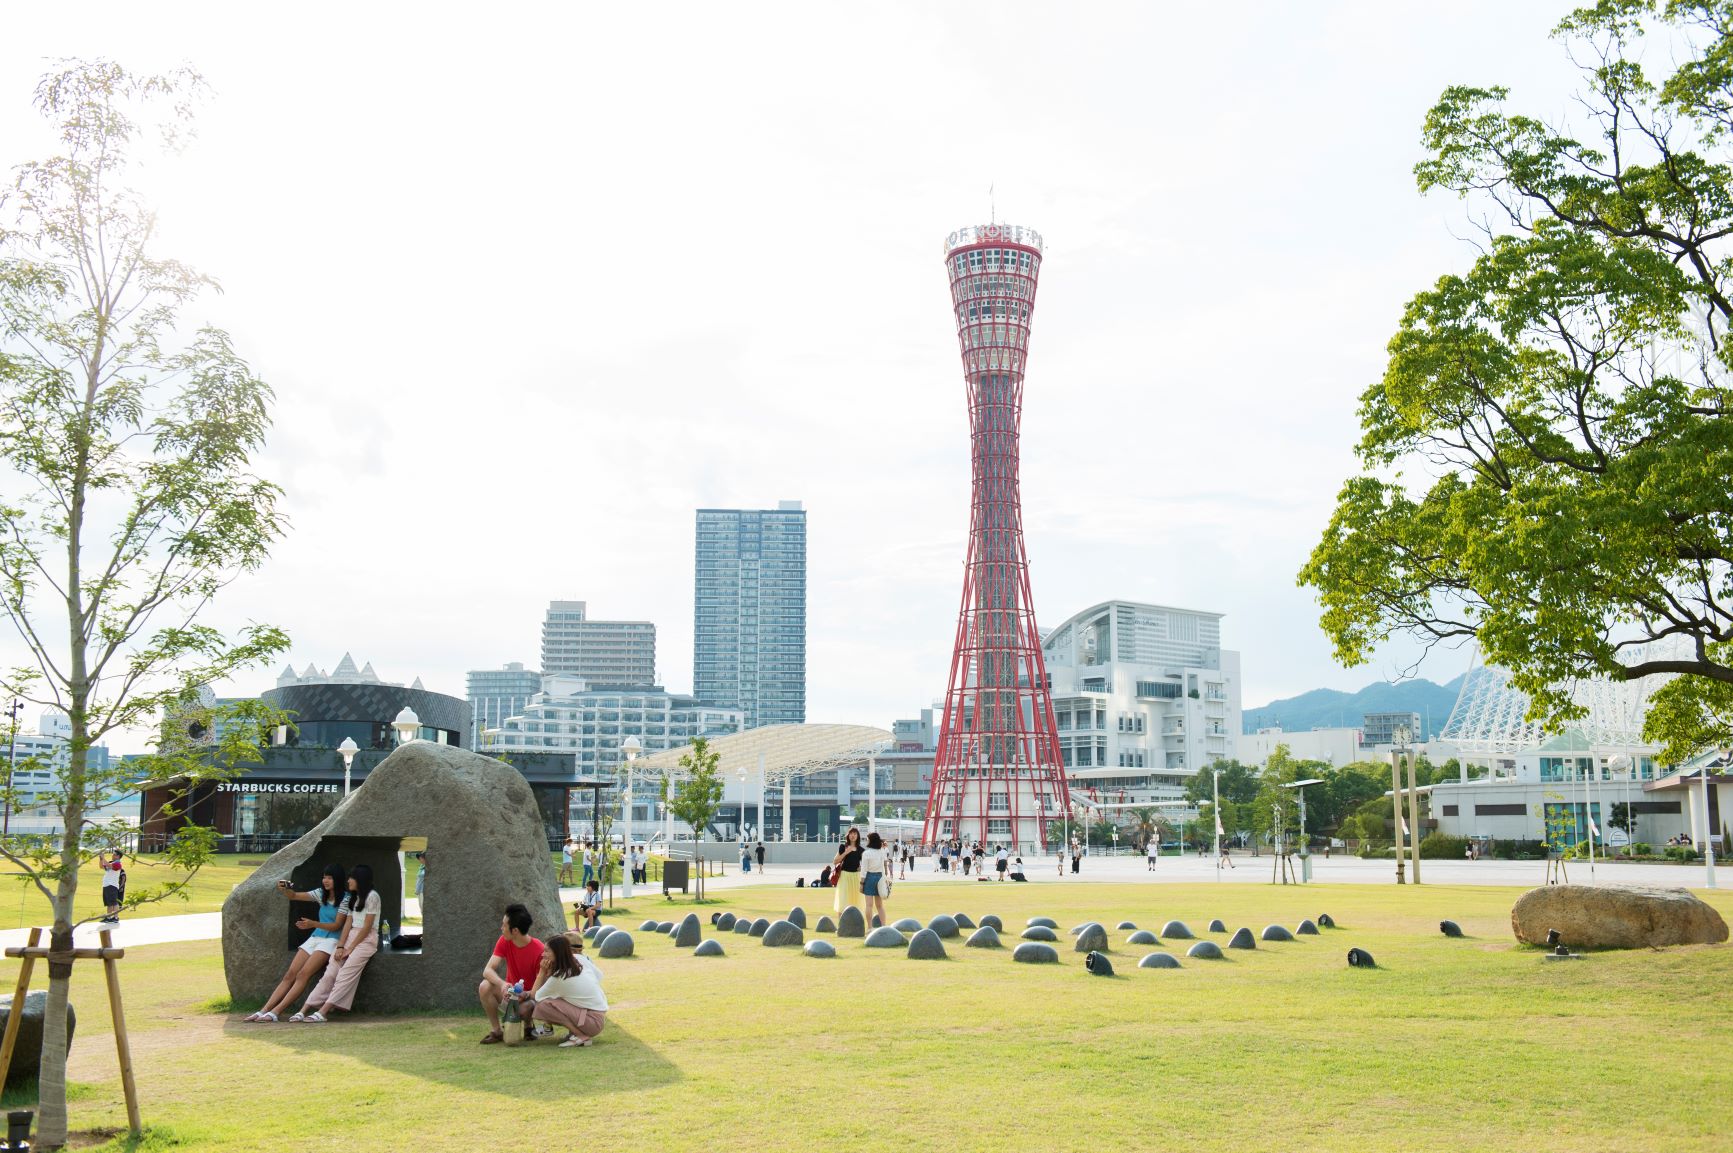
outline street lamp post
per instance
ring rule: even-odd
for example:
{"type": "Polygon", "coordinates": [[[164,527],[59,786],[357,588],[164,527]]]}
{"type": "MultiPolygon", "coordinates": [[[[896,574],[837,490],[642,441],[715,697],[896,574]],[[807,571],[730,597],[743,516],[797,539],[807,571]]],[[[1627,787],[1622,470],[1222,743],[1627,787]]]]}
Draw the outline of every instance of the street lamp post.
{"type": "Polygon", "coordinates": [[[415,739],[420,727],[419,717],[413,709],[406,705],[399,712],[392,723],[392,727],[396,732],[398,741],[400,745],[409,743],[415,739]]]}
{"type": "Polygon", "coordinates": [[[1406,726],[1398,726],[1394,732],[1394,743],[1392,751],[1392,795],[1395,821],[1393,828],[1396,864],[1396,884],[1405,885],[1405,867],[1403,837],[1402,763],[1406,758],[1409,731],[1406,726]]]}
{"type": "Polygon", "coordinates": [[[1307,786],[1324,783],[1322,778],[1309,778],[1282,786],[1296,791],[1299,827],[1299,853],[1301,860],[1301,883],[1309,883],[1311,879],[1311,872],[1309,848],[1306,832],[1306,811],[1305,790],[1307,786]]]}
{"type": "Polygon", "coordinates": [[[621,749],[626,759],[626,776],[623,805],[622,851],[626,858],[624,871],[623,892],[625,898],[630,899],[633,893],[634,870],[631,865],[630,856],[633,846],[633,820],[634,810],[633,787],[634,762],[643,749],[637,735],[628,735],[622,743],[621,749]]]}
{"type": "Polygon", "coordinates": [[[356,742],[350,737],[345,737],[338,747],[344,766],[344,781],[343,794],[345,798],[351,793],[351,774],[352,762],[359,748],[356,742]]]}
{"type": "Polygon", "coordinates": [[[1212,766],[1212,817],[1213,823],[1212,850],[1215,860],[1214,862],[1218,883],[1221,879],[1221,849],[1220,840],[1223,828],[1220,816],[1219,787],[1220,769],[1212,766]]]}
{"type": "Polygon", "coordinates": [[[737,770],[736,774],[740,784],[740,835],[743,843],[750,839],[750,827],[748,819],[749,809],[748,772],[744,766],[737,770]]]}

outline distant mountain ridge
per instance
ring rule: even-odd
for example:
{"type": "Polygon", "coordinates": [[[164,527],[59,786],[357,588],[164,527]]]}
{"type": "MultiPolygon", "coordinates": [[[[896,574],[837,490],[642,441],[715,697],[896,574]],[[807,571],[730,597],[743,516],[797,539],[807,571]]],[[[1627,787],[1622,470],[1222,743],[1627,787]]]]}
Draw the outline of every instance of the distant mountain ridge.
{"type": "Polygon", "coordinates": [[[1433,739],[1445,724],[1457,700],[1463,679],[1461,675],[1442,685],[1422,678],[1394,683],[1376,682],[1354,693],[1330,689],[1317,689],[1261,706],[1242,708],[1243,731],[1250,734],[1261,728],[1278,727],[1290,732],[1308,731],[1315,728],[1360,727],[1365,713],[1409,711],[1421,713],[1424,739],[1433,739]]]}

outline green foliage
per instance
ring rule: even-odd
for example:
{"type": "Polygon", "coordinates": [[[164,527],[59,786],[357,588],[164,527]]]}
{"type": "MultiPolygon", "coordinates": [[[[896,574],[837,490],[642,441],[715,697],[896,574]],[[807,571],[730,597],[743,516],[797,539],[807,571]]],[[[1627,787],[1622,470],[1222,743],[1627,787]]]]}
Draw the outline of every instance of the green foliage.
{"type": "Polygon", "coordinates": [[[1422,838],[1419,847],[1420,856],[1424,859],[1449,859],[1460,860],[1465,859],[1468,846],[1468,837],[1448,835],[1434,830],[1422,838]]]}
{"type": "Polygon", "coordinates": [[[1279,743],[1271,754],[1259,779],[1260,790],[1251,807],[1251,828],[1273,844],[1280,840],[1290,849],[1297,848],[1296,840],[1299,830],[1298,812],[1294,790],[1283,786],[1301,778],[1301,763],[1292,759],[1287,745],[1279,743]]]}
{"type": "Polygon", "coordinates": [[[689,825],[700,838],[712,822],[721,804],[724,786],[718,767],[720,756],[711,750],[707,740],[701,737],[693,741],[688,751],[681,756],[679,764],[687,774],[675,787],[670,809],[677,820],[689,825]]]}
{"type": "MultiPolygon", "coordinates": [[[[60,155],[17,167],[0,225],[0,464],[0,604],[29,655],[25,664],[0,671],[0,692],[64,711],[70,724],[68,756],[49,798],[66,827],[59,839],[5,838],[0,854],[32,879],[54,907],[53,945],[69,949],[79,866],[122,837],[123,824],[93,825],[87,814],[106,798],[151,780],[193,783],[223,777],[256,746],[270,717],[257,705],[234,708],[219,721],[215,751],[168,741],[146,762],[93,769],[87,751],[113,731],[151,727],[164,713],[189,706],[199,688],[276,656],[288,647],[281,631],[255,623],[232,638],[200,618],[228,582],[259,567],[285,528],[275,485],[252,474],[251,459],[264,445],[272,396],[219,329],[184,325],[181,313],[215,282],[153,249],[155,216],[126,185],[136,143],[150,135],[174,145],[187,129],[203,82],[187,69],[164,76],[134,76],[111,62],[70,63],[39,82],[35,105],[59,130],[60,155]],[[164,110],[155,124],[135,118],[164,110]]],[[[52,963],[42,1075],[41,1141],[58,1146],[65,1137],[63,1013],[69,966],[52,963]]],[[[175,865],[188,874],[208,859],[215,840],[210,831],[189,827],[169,847],[175,865]]],[[[181,891],[186,877],[128,895],[132,905],[181,891]]]]}
{"type": "Polygon", "coordinates": [[[1733,225],[1733,169],[1725,152],[1733,98],[1733,11],[1721,0],[1608,0],[1572,14],[1559,30],[1582,69],[1579,124],[1555,124],[1509,110],[1504,88],[1450,87],[1425,119],[1418,185],[1470,198],[1486,229],[1477,260],[1412,298],[1389,346],[1386,373],[1361,396],[1360,473],[1342,486],[1333,518],[1298,579],[1316,590],[1338,660],[1354,666],[1397,632],[1426,643],[1469,637],[1532,698],[1534,714],[1558,725],[1581,713],[1569,696],[1576,677],[1685,673],[1659,691],[1647,727],[1672,760],[1733,734],[1733,652],[1724,627],[1733,606],[1733,434],[1727,382],[1733,267],[1719,247],[1733,225]]]}

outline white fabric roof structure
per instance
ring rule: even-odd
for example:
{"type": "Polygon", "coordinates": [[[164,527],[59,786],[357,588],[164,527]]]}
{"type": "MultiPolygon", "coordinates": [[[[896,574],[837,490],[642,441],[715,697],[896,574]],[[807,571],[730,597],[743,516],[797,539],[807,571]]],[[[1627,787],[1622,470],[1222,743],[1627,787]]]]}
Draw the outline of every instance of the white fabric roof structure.
{"type": "MultiPolygon", "coordinates": [[[[1571,699],[1588,710],[1586,715],[1568,724],[1564,734],[1547,730],[1540,722],[1525,719],[1531,702],[1527,694],[1511,685],[1509,670],[1483,664],[1477,648],[1473,664],[1465,677],[1455,706],[1438,739],[1470,755],[1509,755],[1536,749],[1558,739],[1591,750],[1613,752],[1647,750],[1652,747],[1641,735],[1651,695],[1673,675],[1659,674],[1632,681],[1615,681],[1604,678],[1583,679],[1572,686],[1571,699]]],[[[1665,641],[1626,649],[1622,659],[1632,664],[1669,655],[1678,647],[1665,641]]]]}
{"type": "MultiPolygon", "coordinates": [[[[742,768],[755,773],[762,763],[766,781],[804,776],[859,762],[889,747],[893,739],[890,731],[870,726],[831,724],[786,724],[766,726],[710,739],[709,748],[719,756],[718,770],[726,775],[742,768]]],[[[637,758],[633,771],[653,776],[682,773],[679,762],[691,746],[684,746],[637,758]]]]}

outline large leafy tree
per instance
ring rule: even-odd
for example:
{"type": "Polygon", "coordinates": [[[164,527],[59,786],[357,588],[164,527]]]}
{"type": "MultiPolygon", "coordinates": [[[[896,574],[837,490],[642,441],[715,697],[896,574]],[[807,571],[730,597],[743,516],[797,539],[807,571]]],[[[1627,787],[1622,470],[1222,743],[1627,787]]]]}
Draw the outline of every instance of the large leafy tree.
{"type": "Polygon", "coordinates": [[[1323,625],[1344,665],[1361,664],[1394,633],[1430,644],[1472,638],[1555,725],[1580,713],[1569,696],[1573,678],[1675,674],[1650,722],[1675,755],[1729,733],[1733,710],[1733,423],[1729,418],[1728,335],[1733,328],[1733,174],[1727,153],[1733,122],[1733,3],[1728,0],[1606,0],[1570,14],[1557,31],[1583,69],[1577,115],[1561,123],[1511,110],[1505,88],[1450,87],[1425,119],[1418,185],[1467,197],[1483,236],[1478,257],[1464,273],[1445,276],[1410,301],[1390,345],[1386,372],[1361,397],[1360,473],[1342,487],[1333,517],[1299,578],[1320,596],[1323,625]]]}
{"type": "MultiPolygon", "coordinates": [[[[73,63],[41,79],[35,104],[59,128],[60,154],[16,168],[0,218],[0,605],[29,656],[0,674],[0,690],[66,713],[71,739],[44,800],[59,811],[65,830],[59,837],[5,837],[0,856],[30,879],[52,908],[48,998],[41,1054],[39,1145],[54,1149],[65,1142],[65,1017],[80,867],[131,830],[126,822],[93,819],[101,804],[154,779],[194,783],[221,775],[257,743],[259,716],[215,715],[216,749],[168,742],[147,760],[95,769],[88,750],[112,734],[145,728],[194,697],[198,687],[273,657],[288,646],[279,630],[257,625],[230,637],[201,619],[214,598],[235,576],[258,566],[282,531],[275,486],[251,473],[250,457],[264,443],[271,395],[218,329],[184,327],[181,313],[214,283],[153,249],[154,215],[126,185],[135,148],[153,128],[171,145],[186,131],[199,80],[189,72],[143,78],[109,62],[73,63]],[[134,118],[160,112],[155,124],[134,118]]],[[[214,832],[189,826],[170,846],[171,881],[132,895],[129,905],[176,892],[213,849],[214,832]]]]}

